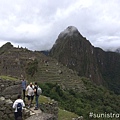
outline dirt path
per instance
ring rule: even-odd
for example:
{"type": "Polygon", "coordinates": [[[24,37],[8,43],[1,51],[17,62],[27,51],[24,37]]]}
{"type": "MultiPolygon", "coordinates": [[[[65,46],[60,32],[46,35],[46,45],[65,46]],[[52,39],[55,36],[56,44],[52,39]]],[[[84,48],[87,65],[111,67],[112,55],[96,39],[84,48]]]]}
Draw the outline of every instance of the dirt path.
{"type": "Polygon", "coordinates": [[[30,107],[30,112],[31,116],[28,118],[24,120],[47,120],[47,119],[52,117],[52,115],[51,114],[43,113],[40,109],[36,110],[35,111],[33,106],[31,109],[30,107]]]}
{"type": "Polygon", "coordinates": [[[36,107],[33,107],[28,110],[30,110],[30,114],[31,116],[25,120],[43,120],[40,116],[42,115],[42,111],[40,109],[36,110],[33,109],[36,107]]]}

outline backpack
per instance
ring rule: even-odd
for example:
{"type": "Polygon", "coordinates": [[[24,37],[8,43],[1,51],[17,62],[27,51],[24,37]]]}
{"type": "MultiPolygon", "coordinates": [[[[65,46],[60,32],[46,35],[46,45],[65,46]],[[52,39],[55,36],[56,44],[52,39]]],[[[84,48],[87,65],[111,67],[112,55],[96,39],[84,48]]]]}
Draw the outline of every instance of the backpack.
{"type": "Polygon", "coordinates": [[[42,90],[38,85],[37,90],[37,95],[38,95],[42,94],[42,90]]]}
{"type": "Polygon", "coordinates": [[[22,112],[22,105],[23,104],[19,103],[17,105],[17,111],[18,113],[22,112]]]}

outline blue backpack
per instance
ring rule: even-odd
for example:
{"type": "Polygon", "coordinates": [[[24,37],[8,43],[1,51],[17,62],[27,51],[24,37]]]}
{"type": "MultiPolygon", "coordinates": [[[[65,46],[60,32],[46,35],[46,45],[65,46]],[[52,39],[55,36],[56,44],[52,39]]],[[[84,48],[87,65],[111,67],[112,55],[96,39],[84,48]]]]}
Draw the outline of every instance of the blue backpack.
{"type": "Polygon", "coordinates": [[[23,104],[19,103],[17,105],[17,111],[18,113],[22,112],[22,105],[23,104]]]}

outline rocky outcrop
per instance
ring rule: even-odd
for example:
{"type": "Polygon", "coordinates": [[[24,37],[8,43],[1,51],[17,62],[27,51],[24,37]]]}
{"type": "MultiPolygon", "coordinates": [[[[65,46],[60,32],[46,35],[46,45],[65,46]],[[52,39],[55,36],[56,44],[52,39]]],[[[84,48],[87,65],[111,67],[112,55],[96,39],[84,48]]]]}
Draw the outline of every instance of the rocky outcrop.
{"type": "Polygon", "coordinates": [[[53,120],[58,120],[58,102],[54,101],[47,103],[42,103],[40,104],[40,108],[44,113],[48,113],[52,115],[53,120]]]}

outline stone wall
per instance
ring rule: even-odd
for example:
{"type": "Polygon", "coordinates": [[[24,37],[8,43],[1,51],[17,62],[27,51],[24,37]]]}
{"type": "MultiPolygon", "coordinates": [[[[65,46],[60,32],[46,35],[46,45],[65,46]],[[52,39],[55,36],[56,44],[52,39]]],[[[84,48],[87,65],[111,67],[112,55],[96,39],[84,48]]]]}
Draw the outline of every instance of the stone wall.
{"type": "Polygon", "coordinates": [[[0,120],[14,120],[14,111],[12,107],[13,103],[16,99],[18,94],[21,94],[21,88],[20,90],[21,81],[16,81],[6,80],[0,79],[0,120]]]}
{"type": "MultiPolygon", "coordinates": [[[[9,98],[7,97],[11,98],[15,95],[16,96],[19,94],[21,94],[21,81],[17,81],[7,80],[0,79],[0,96],[2,96],[6,98],[6,97],[9,98]]],[[[13,97],[13,99],[14,99],[14,98],[13,97]]]]}
{"type": "Polygon", "coordinates": [[[4,97],[0,97],[0,120],[13,120],[14,116],[13,112],[14,114],[14,112],[12,108],[12,106],[13,102],[9,99],[5,99],[4,97]]]}
{"type": "Polygon", "coordinates": [[[58,120],[58,102],[57,102],[53,100],[53,101],[46,103],[42,103],[40,104],[40,108],[43,112],[51,114],[53,114],[53,118],[55,118],[52,120],[58,120]]]}

